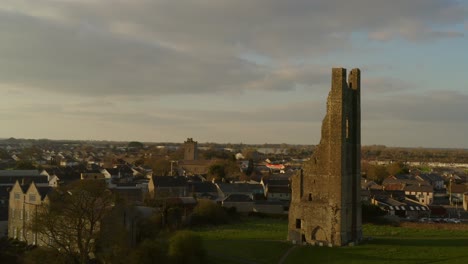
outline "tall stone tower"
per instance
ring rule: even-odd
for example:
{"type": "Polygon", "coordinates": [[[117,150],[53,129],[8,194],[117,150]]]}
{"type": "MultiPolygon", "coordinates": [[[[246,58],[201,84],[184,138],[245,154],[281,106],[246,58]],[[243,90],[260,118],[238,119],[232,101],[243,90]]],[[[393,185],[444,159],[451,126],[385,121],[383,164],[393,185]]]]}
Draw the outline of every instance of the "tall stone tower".
{"type": "Polygon", "coordinates": [[[184,142],[184,160],[197,160],[198,158],[198,152],[197,145],[197,141],[193,141],[193,139],[191,138],[187,138],[187,141],[184,142]]]}
{"type": "Polygon", "coordinates": [[[332,85],[327,102],[327,112],[322,124],[321,140],[310,160],[305,163],[301,172],[292,177],[292,196],[289,213],[288,240],[298,243],[304,243],[331,246],[341,246],[360,241],[362,237],[362,230],[360,192],[360,93],[360,69],[352,69],[346,82],[346,69],[340,68],[332,68],[332,85]]]}

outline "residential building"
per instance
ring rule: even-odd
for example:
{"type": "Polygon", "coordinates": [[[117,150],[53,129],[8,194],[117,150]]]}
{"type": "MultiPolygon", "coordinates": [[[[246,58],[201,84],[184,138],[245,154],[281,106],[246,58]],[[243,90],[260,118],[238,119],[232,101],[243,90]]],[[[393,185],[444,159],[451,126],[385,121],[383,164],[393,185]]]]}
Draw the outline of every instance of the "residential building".
{"type": "Polygon", "coordinates": [[[419,202],[423,204],[428,205],[432,204],[432,203],[434,199],[434,191],[432,186],[430,185],[409,185],[404,187],[405,195],[408,197],[412,196],[411,198],[415,199],[419,202]]]}
{"type": "Polygon", "coordinates": [[[236,183],[216,183],[216,184],[218,191],[218,196],[220,200],[224,200],[225,199],[229,196],[233,194],[247,195],[248,196],[253,200],[261,199],[263,198],[264,200],[264,193],[263,186],[260,184],[237,183],[236,183]]]}
{"type": "Polygon", "coordinates": [[[37,186],[34,182],[26,185],[22,185],[17,181],[10,192],[9,205],[8,230],[8,236],[33,245],[44,245],[46,242],[30,229],[30,227],[42,204],[48,201],[47,195],[52,191],[52,187],[37,186]]]}
{"type": "Polygon", "coordinates": [[[187,179],[185,177],[177,176],[152,176],[148,184],[148,189],[150,197],[154,198],[155,196],[170,197],[186,197],[189,192],[187,183],[187,179]]]}
{"type": "Polygon", "coordinates": [[[447,193],[449,197],[450,202],[453,203],[461,203],[463,202],[464,194],[468,190],[467,185],[463,184],[455,184],[453,183],[448,186],[448,188],[447,193]]]}

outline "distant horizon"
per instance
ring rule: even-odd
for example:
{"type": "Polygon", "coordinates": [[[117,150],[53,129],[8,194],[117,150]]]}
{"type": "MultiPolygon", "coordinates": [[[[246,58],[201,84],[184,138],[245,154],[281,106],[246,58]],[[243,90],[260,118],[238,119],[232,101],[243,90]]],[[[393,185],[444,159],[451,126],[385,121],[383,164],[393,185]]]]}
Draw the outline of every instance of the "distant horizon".
{"type": "MultiPolygon", "coordinates": [[[[7,140],[12,138],[16,140],[37,140],[60,141],[65,141],[88,142],[100,142],[121,143],[138,142],[152,144],[160,143],[167,144],[183,144],[188,137],[180,141],[155,141],[133,140],[120,140],[98,139],[62,139],[40,138],[30,138],[8,137],[0,137],[0,141],[3,140],[7,140]]],[[[300,146],[316,146],[320,143],[314,144],[297,144],[284,142],[278,143],[273,143],[269,142],[259,143],[233,142],[227,142],[205,141],[201,141],[194,138],[192,139],[200,144],[215,144],[224,145],[231,144],[236,145],[240,144],[247,145],[256,145],[260,146],[265,144],[270,145],[280,145],[282,144],[300,146]]],[[[425,149],[437,149],[441,150],[445,149],[450,150],[468,150],[468,148],[439,147],[429,147],[419,146],[415,147],[397,146],[392,146],[381,144],[361,144],[361,147],[381,146],[391,148],[416,149],[420,148],[425,149]]]]}

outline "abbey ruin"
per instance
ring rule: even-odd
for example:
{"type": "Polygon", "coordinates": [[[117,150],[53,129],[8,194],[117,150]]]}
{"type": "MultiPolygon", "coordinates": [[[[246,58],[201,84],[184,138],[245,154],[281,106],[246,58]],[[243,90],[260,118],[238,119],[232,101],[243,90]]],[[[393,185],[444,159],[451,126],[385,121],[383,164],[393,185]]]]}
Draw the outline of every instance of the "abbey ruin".
{"type": "Polygon", "coordinates": [[[332,85],[327,102],[327,112],[322,124],[321,140],[310,160],[303,167],[300,173],[293,176],[291,184],[292,190],[292,195],[289,214],[288,239],[294,243],[303,243],[327,246],[340,246],[354,244],[362,239],[362,231],[360,197],[360,141],[361,137],[360,128],[360,69],[352,69],[347,82],[346,77],[346,68],[332,68],[332,85]]]}

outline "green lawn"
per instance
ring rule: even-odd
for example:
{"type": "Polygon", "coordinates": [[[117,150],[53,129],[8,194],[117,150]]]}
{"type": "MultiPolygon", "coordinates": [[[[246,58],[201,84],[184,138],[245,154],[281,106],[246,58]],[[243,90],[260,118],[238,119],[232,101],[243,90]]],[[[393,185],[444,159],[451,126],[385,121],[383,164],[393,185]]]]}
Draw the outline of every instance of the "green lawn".
{"type": "Polygon", "coordinates": [[[287,233],[287,220],[282,219],[256,218],[248,218],[234,224],[211,227],[198,228],[194,230],[198,233],[205,239],[212,240],[216,239],[217,240],[227,239],[232,240],[285,240],[287,233]]]}
{"type": "Polygon", "coordinates": [[[423,263],[468,263],[468,238],[441,238],[443,239],[435,238],[428,239],[420,238],[377,238],[366,244],[355,247],[332,248],[300,247],[294,250],[288,257],[285,263],[308,263],[312,260],[316,263],[341,263],[345,264],[354,263],[377,263],[381,264],[390,263],[406,263],[410,264],[423,263]]]}
{"type": "MultiPolygon", "coordinates": [[[[301,246],[295,247],[284,263],[290,264],[301,263],[377,263],[381,264],[390,263],[407,263],[411,264],[436,263],[464,263],[468,263],[468,225],[420,225],[414,224],[410,226],[400,227],[364,225],[364,236],[373,238],[362,245],[351,247],[331,248],[323,247],[301,246]],[[452,230],[453,226],[458,230],[452,230]]],[[[194,230],[202,236],[212,264],[221,263],[231,264],[238,263],[250,264],[257,263],[277,263],[281,258],[293,245],[285,241],[287,232],[287,220],[251,218],[240,223],[216,227],[202,228],[194,230]]]]}

